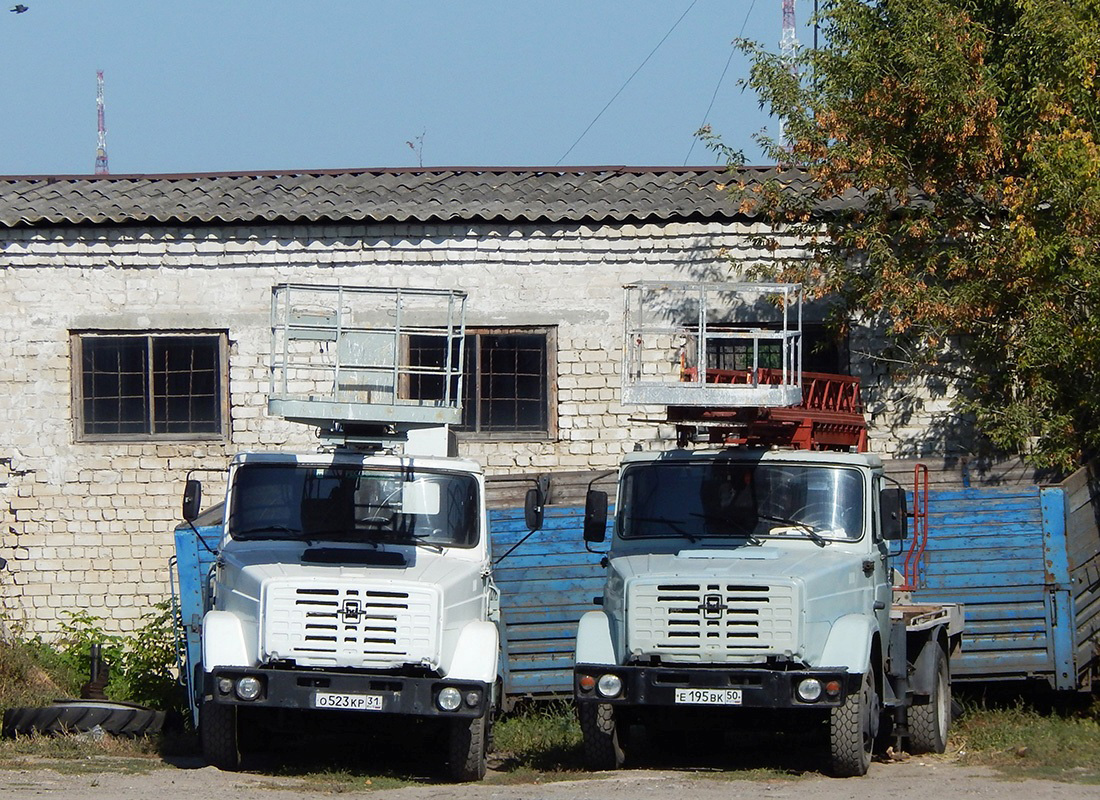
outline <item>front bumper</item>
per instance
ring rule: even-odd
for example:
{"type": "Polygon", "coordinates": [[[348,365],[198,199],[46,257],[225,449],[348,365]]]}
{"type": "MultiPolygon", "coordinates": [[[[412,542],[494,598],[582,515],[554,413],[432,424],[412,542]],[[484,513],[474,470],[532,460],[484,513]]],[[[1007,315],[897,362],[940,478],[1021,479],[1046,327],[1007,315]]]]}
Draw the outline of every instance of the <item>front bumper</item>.
{"type": "Polygon", "coordinates": [[[862,675],[849,673],[844,669],[777,670],[762,668],[675,667],[667,665],[657,667],[628,665],[622,666],[578,664],[574,670],[574,696],[578,702],[596,702],[627,706],[713,706],[759,708],[827,708],[841,706],[848,695],[859,691],[862,675]],[[608,674],[617,675],[623,687],[617,696],[603,696],[596,688],[586,689],[581,681],[587,677],[595,681],[608,674]],[[800,698],[797,689],[803,680],[818,680],[823,687],[834,681],[838,689],[834,695],[823,690],[818,700],[810,701],[800,698]]]}
{"type": "Polygon", "coordinates": [[[362,712],[436,718],[475,718],[485,714],[491,699],[491,685],[483,682],[440,678],[420,678],[381,673],[362,673],[260,668],[233,668],[225,667],[204,675],[203,700],[246,708],[341,710],[337,707],[324,708],[318,705],[318,696],[346,695],[370,698],[362,712]],[[261,688],[259,695],[253,700],[241,700],[232,687],[244,676],[259,679],[261,688]],[[445,687],[455,687],[461,694],[462,701],[457,709],[450,711],[441,710],[435,699],[445,687]],[[223,678],[231,683],[229,691],[223,691],[223,678]],[[476,703],[470,701],[476,693],[476,703]]]}

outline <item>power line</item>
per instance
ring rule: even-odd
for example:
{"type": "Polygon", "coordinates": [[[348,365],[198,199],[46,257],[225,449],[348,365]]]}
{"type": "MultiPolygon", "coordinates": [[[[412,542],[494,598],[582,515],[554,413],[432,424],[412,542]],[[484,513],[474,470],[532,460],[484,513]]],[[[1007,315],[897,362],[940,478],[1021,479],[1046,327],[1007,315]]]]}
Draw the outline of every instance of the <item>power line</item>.
{"type": "Polygon", "coordinates": [[[699,0],[693,0],[690,4],[668,31],[641,63],[626,80],[619,89],[587,126],[563,155],[554,165],[558,167],[612,104],[631,81],[663,44],[699,0]]]}
{"type": "MultiPolygon", "coordinates": [[[[703,120],[696,130],[700,130],[705,126],[710,113],[712,109],[721,86],[737,49],[731,49],[731,51],[711,98],[707,109],[704,115],[703,120]]],[[[742,38],[750,16],[755,5],[756,0],[752,0],[738,35],[738,39],[742,38]]],[[[686,166],[696,143],[697,139],[694,135],[691,145],[682,165],[686,166]]]]}

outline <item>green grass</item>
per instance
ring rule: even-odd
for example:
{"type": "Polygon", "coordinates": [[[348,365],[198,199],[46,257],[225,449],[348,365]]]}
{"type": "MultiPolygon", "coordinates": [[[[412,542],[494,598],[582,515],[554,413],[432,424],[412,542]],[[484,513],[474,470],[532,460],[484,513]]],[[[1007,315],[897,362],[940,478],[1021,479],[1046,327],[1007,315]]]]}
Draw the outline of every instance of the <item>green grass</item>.
{"type": "Polygon", "coordinates": [[[94,738],[87,735],[57,736],[39,736],[35,735],[0,740],[0,769],[48,768],[64,774],[82,774],[106,772],[115,772],[128,774],[148,772],[164,766],[157,738],[137,739],[122,739],[106,735],[100,738],[94,738]]]}
{"type": "Polygon", "coordinates": [[[571,704],[564,701],[533,702],[519,706],[513,712],[503,715],[496,723],[493,737],[495,769],[502,772],[575,773],[583,770],[581,746],[581,731],[571,704]]]}
{"type": "Polygon", "coordinates": [[[992,767],[1012,778],[1036,778],[1077,783],[1100,784],[1100,700],[1093,700],[1091,707],[1047,707],[1041,703],[1028,704],[1021,700],[1005,704],[989,704],[978,699],[965,703],[965,713],[955,723],[950,742],[950,752],[955,752],[963,763],[992,767]]]}
{"type": "MultiPolygon", "coordinates": [[[[979,696],[963,697],[965,712],[955,723],[944,761],[992,767],[1010,778],[1036,778],[1100,785],[1100,700],[1061,707],[1038,696],[1023,700],[1017,695],[1008,700],[979,696]]],[[[527,702],[496,720],[488,781],[498,784],[524,784],[589,777],[584,768],[580,729],[571,702],[527,702]]],[[[291,749],[260,769],[274,781],[306,782],[320,791],[336,792],[391,788],[440,780],[431,742],[415,749],[404,746],[405,739],[376,737],[376,742],[330,747],[311,758],[291,749]]],[[[194,732],[174,732],[147,739],[92,738],[87,736],[27,737],[0,740],[0,770],[44,766],[64,772],[149,771],[181,758],[199,759],[194,732]]],[[[719,738],[706,753],[697,743],[685,748],[677,744],[695,737],[674,737],[652,742],[642,766],[691,770],[705,777],[729,780],[795,779],[821,770],[816,745],[786,740],[767,743],[754,734],[743,741],[722,743],[719,738]]],[[[84,676],[76,675],[40,641],[0,640],[0,708],[45,705],[57,697],[75,696],[84,676]]]]}

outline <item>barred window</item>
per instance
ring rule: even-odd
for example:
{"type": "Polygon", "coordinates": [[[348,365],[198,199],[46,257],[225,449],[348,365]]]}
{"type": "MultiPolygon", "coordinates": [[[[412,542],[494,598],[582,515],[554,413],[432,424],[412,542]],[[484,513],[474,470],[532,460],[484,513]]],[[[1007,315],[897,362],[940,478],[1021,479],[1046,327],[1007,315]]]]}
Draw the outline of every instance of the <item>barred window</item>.
{"type": "MultiPolygon", "coordinates": [[[[823,324],[810,323],[803,326],[802,341],[802,362],[804,372],[838,373],[847,374],[849,370],[845,356],[845,342],[836,338],[823,324]]],[[[753,365],[753,342],[745,340],[718,339],[708,341],[707,364],[708,369],[737,370],[750,370],[753,365]]],[[[757,356],[760,367],[776,369],[783,367],[781,342],[764,340],[760,342],[757,356]]],[[[757,327],[779,331],[779,326],[761,322],[757,327]]]]}
{"type": "MultiPolygon", "coordinates": [[[[552,408],[553,337],[551,329],[468,329],[464,344],[464,372],[462,383],[463,422],[456,430],[473,435],[501,438],[549,437],[553,434],[552,408]]],[[[438,337],[412,335],[408,342],[410,366],[442,367],[444,360],[444,346],[438,337]]],[[[413,376],[409,386],[410,397],[417,399],[435,399],[443,396],[443,378],[436,376],[413,376]]],[[[458,390],[452,385],[452,394],[458,390]]]]}
{"type": "Polygon", "coordinates": [[[176,440],[224,438],[227,434],[226,336],[221,333],[206,334],[152,333],[142,335],[99,332],[74,334],[73,338],[74,390],[77,438],[84,440],[176,440]]]}

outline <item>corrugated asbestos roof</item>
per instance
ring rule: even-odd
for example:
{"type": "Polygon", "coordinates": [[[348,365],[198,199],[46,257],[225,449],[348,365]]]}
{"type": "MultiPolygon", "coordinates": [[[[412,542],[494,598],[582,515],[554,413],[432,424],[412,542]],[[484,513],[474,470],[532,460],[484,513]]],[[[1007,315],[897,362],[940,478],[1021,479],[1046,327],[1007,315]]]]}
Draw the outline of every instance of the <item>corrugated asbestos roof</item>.
{"type": "MultiPolygon", "coordinates": [[[[0,225],[10,227],[79,224],[176,223],[253,223],[261,221],[286,221],[308,223],[351,221],[359,222],[486,221],[611,222],[682,219],[727,219],[744,216],[721,187],[732,179],[724,168],[648,168],[626,167],[539,168],[485,168],[471,167],[163,175],[66,176],[0,176],[0,225]]],[[[776,178],[776,168],[743,168],[741,177],[750,183],[776,178]]],[[[805,182],[800,172],[782,172],[784,182],[796,184],[805,182]]]]}

